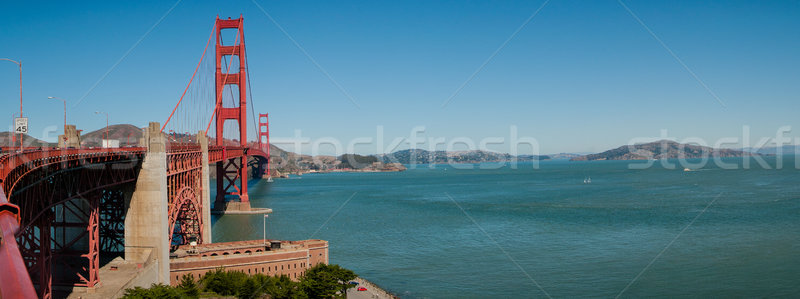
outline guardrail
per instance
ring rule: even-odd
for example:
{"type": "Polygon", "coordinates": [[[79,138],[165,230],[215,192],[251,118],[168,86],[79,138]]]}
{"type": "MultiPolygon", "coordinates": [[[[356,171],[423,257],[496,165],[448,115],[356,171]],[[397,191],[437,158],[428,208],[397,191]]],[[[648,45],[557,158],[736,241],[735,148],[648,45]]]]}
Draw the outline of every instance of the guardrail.
{"type": "Polygon", "coordinates": [[[17,245],[15,237],[15,234],[19,228],[19,208],[15,205],[9,203],[5,195],[4,191],[0,188],[0,298],[36,298],[36,293],[17,245]]]}

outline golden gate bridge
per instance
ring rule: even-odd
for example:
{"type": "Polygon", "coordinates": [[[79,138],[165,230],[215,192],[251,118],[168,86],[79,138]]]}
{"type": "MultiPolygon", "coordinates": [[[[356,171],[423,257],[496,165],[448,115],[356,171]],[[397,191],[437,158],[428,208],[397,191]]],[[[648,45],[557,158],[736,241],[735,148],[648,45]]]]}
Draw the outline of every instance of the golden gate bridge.
{"type": "Polygon", "coordinates": [[[99,273],[102,261],[108,256],[124,256],[125,260],[156,260],[157,282],[171,282],[169,254],[183,245],[211,243],[211,222],[210,175],[214,168],[216,187],[214,209],[222,211],[247,211],[251,209],[247,188],[249,173],[258,178],[270,169],[268,114],[259,114],[257,124],[251,100],[248,105],[249,78],[242,17],[235,19],[217,19],[200,61],[180,99],[163,125],[153,121],[144,130],[137,147],[109,148],[82,148],[74,126],[67,126],[58,148],[27,148],[0,156],[0,286],[0,298],[31,297],[51,298],[56,286],[94,288],[102,282],[99,273]],[[213,78],[210,71],[202,71],[202,66],[211,66],[206,54],[214,35],[216,39],[213,78]],[[258,138],[257,142],[247,142],[248,106],[258,138]],[[222,42],[223,30],[236,31],[235,42],[229,46],[222,42]],[[208,122],[197,116],[210,114],[208,122]],[[215,126],[209,138],[209,131],[213,122],[215,126]]]}

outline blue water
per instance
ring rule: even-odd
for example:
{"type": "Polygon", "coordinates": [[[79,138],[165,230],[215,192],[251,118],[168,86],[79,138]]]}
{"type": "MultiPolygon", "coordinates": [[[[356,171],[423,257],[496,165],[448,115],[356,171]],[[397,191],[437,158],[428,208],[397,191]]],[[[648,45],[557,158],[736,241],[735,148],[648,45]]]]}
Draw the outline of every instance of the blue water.
{"type": "MultiPolygon", "coordinates": [[[[741,169],[742,159],[725,159],[740,166],[737,170],[722,169],[710,164],[696,171],[684,172],[682,167],[666,169],[658,164],[646,170],[629,170],[627,161],[593,161],[589,162],[543,161],[536,170],[529,164],[493,169],[459,169],[446,165],[422,166],[399,173],[357,173],[309,174],[296,178],[254,183],[250,190],[252,205],[274,209],[267,222],[267,237],[281,239],[321,238],[330,241],[330,261],[344,266],[403,298],[504,297],[615,297],[625,290],[621,297],[766,297],[800,297],[800,174],[790,156],[785,158],[782,169],[763,169],[753,161],[748,169],[741,169]],[[591,176],[591,185],[582,181],[591,176]]],[[[264,231],[262,216],[228,216],[217,218],[213,228],[214,242],[261,238],[264,231]]],[[[775,156],[766,159],[775,168],[775,156]]]]}

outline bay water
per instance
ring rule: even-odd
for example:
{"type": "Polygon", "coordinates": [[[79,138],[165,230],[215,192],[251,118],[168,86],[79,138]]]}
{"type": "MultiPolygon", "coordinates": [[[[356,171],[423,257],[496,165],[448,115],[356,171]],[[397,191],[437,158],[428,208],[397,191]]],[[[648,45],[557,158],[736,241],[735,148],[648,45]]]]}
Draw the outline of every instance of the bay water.
{"type": "MultiPolygon", "coordinates": [[[[744,158],[725,158],[737,169],[723,169],[711,163],[684,172],[683,166],[665,167],[658,162],[646,169],[630,169],[631,161],[542,161],[537,164],[497,165],[417,165],[404,172],[307,174],[269,183],[264,180],[250,181],[251,206],[273,208],[266,221],[266,236],[271,239],[296,240],[315,238],[329,241],[330,262],[352,269],[359,275],[404,298],[639,297],[800,297],[800,174],[792,156],[764,158],[768,167],[744,158]]],[[[264,235],[264,218],[260,215],[229,215],[213,218],[213,242],[259,239],[264,235]]]]}

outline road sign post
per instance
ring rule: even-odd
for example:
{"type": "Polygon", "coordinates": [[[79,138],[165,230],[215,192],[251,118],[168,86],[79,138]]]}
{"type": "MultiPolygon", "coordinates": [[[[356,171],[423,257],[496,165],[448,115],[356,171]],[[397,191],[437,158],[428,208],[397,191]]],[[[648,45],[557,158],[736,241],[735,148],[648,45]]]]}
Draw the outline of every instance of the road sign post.
{"type": "Polygon", "coordinates": [[[19,136],[20,144],[20,150],[23,150],[23,145],[22,141],[23,135],[28,133],[28,118],[24,117],[17,117],[19,118],[15,118],[14,125],[15,133],[21,135],[19,136]]]}
{"type": "Polygon", "coordinates": [[[15,133],[20,134],[27,134],[28,132],[28,118],[24,117],[17,117],[19,118],[15,118],[15,133]]]}

